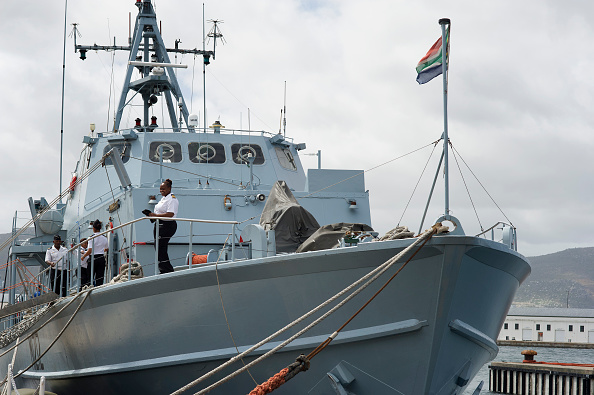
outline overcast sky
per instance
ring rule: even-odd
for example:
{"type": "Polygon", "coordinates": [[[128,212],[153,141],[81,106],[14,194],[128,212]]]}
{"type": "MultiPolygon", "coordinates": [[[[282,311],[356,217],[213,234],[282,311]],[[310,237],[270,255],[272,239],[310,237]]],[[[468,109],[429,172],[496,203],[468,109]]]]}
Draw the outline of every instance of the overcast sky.
{"type": "MultiPolygon", "coordinates": [[[[518,228],[520,252],[528,256],[541,255],[569,248],[594,245],[591,221],[594,216],[592,170],[594,139],[594,53],[592,49],[594,4],[590,1],[504,0],[500,1],[304,0],[206,1],[206,19],[221,19],[226,45],[217,46],[217,57],[206,70],[208,124],[219,118],[229,128],[247,128],[249,106],[251,129],[278,132],[285,80],[287,84],[287,135],[307,144],[306,154],[321,150],[323,168],[370,169],[437,140],[443,131],[442,77],[420,86],[416,82],[415,65],[440,35],[439,17],[452,19],[449,97],[449,129],[452,143],[481,184],[458,158],[477,215],[473,209],[455,160],[451,157],[451,208],[470,235],[507,218],[518,228]]],[[[4,191],[0,196],[0,233],[9,232],[15,210],[25,219],[28,215],[27,197],[54,199],[59,193],[60,127],[64,1],[4,0],[0,2],[0,69],[2,73],[0,162],[4,191]]],[[[79,60],[70,37],[67,42],[64,129],[64,189],[68,184],[90,123],[96,123],[98,132],[106,129],[113,112],[114,92],[110,93],[112,54],[90,52],[84,62],[79,60]]],[[[373,226],[382,233],[399,223],[417,230],[440,153],[427,148],[366,173],[366,188],[370,190],[373,226]],[[428,159],[429,164],[403,217],[403,212],[428,159]]],[[[78,22],[83,44],[128,43],[128,13],[137,14],[133,0],[105,0],[101,2],[69,1],[67,32],[78,22]]],[[[181,48],[202,47],[202,3],[178,0],[155,1],[166,46],[181,38],[181,48]]],[[[187,55],[176,60],[191,67],[177,74],[191,111],[202,115],[202,61],[187,55]]],[[[120,51],[114,58],[113,76],[117,98],[124,78],[126,54],[120,51]]],[[[425,226],[443,212],[443,184],[441,176],[425,226]]],[[[302,156],[305,167],[317,167],[317,157],[302,156]]],[[[122,127],[129,126],[137,113],[125,113],[122,127]]]]}

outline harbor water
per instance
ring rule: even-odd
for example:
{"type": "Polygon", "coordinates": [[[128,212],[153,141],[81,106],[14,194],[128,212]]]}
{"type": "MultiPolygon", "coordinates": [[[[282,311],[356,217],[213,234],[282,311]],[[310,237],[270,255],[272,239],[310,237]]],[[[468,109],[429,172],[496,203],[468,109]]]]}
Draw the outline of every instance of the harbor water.
{"type": "MultiPolygon", "coordinates": [[[[494,361],[509,362],[521,362],[523,358],[521,351],[527,349],[536,350],[538,354],[533,358],[537,361],[572,363],[594,363],[594,349],[558,348],[532,347],[501,346],[498,354],[494,361]]],[[[472,395],[474,391],[482,380],[484,382],[483,387],[480,394],[489,395],[496,393],[489,391],[489,364],[485,364],[468,386],[463,395],[472,395]]]]}

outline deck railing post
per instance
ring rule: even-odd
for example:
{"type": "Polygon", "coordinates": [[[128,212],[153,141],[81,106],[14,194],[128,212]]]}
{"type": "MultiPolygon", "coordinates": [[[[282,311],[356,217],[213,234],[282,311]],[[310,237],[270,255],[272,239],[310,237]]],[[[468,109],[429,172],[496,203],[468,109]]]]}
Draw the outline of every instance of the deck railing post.
{"type": "MultiPolygon", "coordinates": [[[[90,279],[91,280],[90,282],[91,286],[95,286],[94,271],[94,259],[95,253],[94,248],[91,254],[90,253],[91,260],[90,279]]],[[[93,248],[94,246],[94,238],[93,241],[93,248]]]]}
{"type": "Polygon", "coordinates": [[[108,241],[108,251],[105,268],[104,271],[104,283],[107,283],[112,278],[113,264],[113,263],[110,258],[114,255],[112,254],[113,244],[113,235],[110,231],[110,233],[107,233],[108,241]]]}
{"type": "MultiPolygon", "coordinates": [[[[76,251],[77,263],[77,280],[76,282],[77,286],[76,290],[79,291],[82,287],[82,275],[81,270],[82,272],[81,261],[81,255],[80,251],[81,247],[79,246],[76,251]]],[[[79,239],[77,244],[81,243],[79,239]]]]}
{"type": "Polygon", "coordinates": [[[232,231],[231,250],[231,261],[234,262],[235,260],[235,224],[232,224],[232,231]]]}
{"type": "Polygon", "coordinates": [[[188,267],[191,268],[192,268],[192,250],[193,230],[193,222],[190,222],[189,225],[189,239],[188,262],[188,267]]]}
{"type": "Polygon", "coordinates": [[[154,273],[156,276],[159,272],[158,271],[159,259],[158,261],[159,243],[160,236],[159,233],[159,219],[157,216],[155,224],[155,268],[154,273]]]}
{"type": "Polygon", "coordinates": [[[133,260],[132,254],[133,242],[133,224],[134,223],[130,224],[129,235],[129,244],[128,265],[128,281],[132,280],[131,279],[131,267],[133,260]]]}

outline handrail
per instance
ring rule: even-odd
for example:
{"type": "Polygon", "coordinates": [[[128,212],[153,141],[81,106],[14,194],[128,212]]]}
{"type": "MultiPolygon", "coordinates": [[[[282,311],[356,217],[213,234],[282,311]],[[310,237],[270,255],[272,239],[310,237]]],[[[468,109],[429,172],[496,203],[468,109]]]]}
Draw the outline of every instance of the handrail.
{"type": "Polygon", "coordinates": [[[517,229],[512,225],[503,221],[499,221],[489,228],[476,235],[478,237],[484,235],[488,232],[491,232],[491,240],[495,241],[495,236],[494,231],[497,226],[502,225],[503,227],[499,229],[503,232],[502,239],[498,241],[506,245],[513,250],[517,252],[517,229]]]}
{"type": "MultiPolygon", "coordinates": [[[[216,133],[211,128],[195,127],[191,128],[194,132],[190,132],[190,128],[187,127],[167,128],[163,127],[159,127],[154,130],[158,132],[161,131],[181,131],[198,135],[203,134],[227,134],[238,135],[242,134],[249,135],[258,134],[262,136],[274,137],[277,133],[271,132],[264,130],[252,130],[242,129],[222,128],[216,133]]],[[[118,135],[125,131],[133,131],[137,133],[139,132],[136,128],[121,128],[117,132],[109,131],[102,132],[103,136],[118,135]]],[[[294,138],[283,136],[285,140],[293,141],[294,138]]],[[[140,133],[143,133],[142,129],[140,133]]]]}
{"type": "MultiPolygon", "coordinates": [[[[181,218],[157,217],[141,217],[125,223],[113,228],[109,229],[97,234],[90,237],[85,240],[87,242],[94,239],[98,237],[132,224],[145,220],[151,220],[149,219],[157,220],[175,221],[188,222],[209,223],[224,224],[233,225],[237,225],[240,223],[237,221],[230,221],[208,220],[181,218]]],[[[69,253],[81,246],[82,242],[68,249],[69,253]]]]}
{"type": "MultiPolygon", "coordinates": [[[[178,218],[162,217],[145,217],[137,218],[112,228],[107,229],[97,234],[91,236],[84,241],[88,243],[96,238],[110,233],[128,226],[130,227],[130,254],[132,254],[132,239],[133,225],[141,221],[152,220],[156,221],[158,227],[159,221],[165,221],[188,222],[190,225],[190,231],[188,235],[189,256],[192,251],[192,239],[194,236],[192,229],[192,223],[198,223],[232,225],[232,239],[235,239],[236,226],[241,223],[237,221],[205,220],[203,219],[178,218]]],[[[71,271],[77,268],[80,270],[80,246],[83,244],[80,242],[67,250],[68,262],[67,269],[63,269],[68,272],[67,283],[67,288],[71,289],[74,285],[70,275],[71,271]],[[78,259],[75,265],[71,258],[71,254],[76,254],[78,259]]],[[[155,242],[155,275],[158,274],[158,243],[155,242]]],[[[91,271],[93,274],[94,260],[95,253],[93,253],[90,258],[89,262],[91,271]]],[[[231,244],[231,260],[235,261],[235,243],[231,244]]],[[[37,275],[40,281],[43,276],[47,276],[48,267],[37,275]]],[[[108,254],[111,256],[113,250],[113,246],[110,242],[108,254]]],[[[80,283],[80,276],[79,275],[79,281],[75,282],[80,283]]]]}
{"type": "Polygon", "coordinates": [[[499,225],[503,225],[508,226],[514,229],[515,230],[516,228],[512,225],[502,221],[499,221],[489,228],[475,235],[475,237],[478,237],[485,234],[490,231],[494,229],[499,225]]]}

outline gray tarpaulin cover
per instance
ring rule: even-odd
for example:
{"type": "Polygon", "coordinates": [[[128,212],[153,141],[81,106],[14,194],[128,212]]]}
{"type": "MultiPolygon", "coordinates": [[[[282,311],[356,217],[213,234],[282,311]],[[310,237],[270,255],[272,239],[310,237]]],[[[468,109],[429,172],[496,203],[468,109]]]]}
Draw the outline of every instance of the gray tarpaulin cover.
{"type": "Polygon", "coordinates": [[[277,181],[271,190],[263,210],[260,220],[260,224],[265,230],[275,230],[276,250],[279,252],[292,252],[317,230],[320,226],[312,214],[302,207],[298,203],[285,181],[277,181]]]}
{"type": "Polygon", "coordinates": [[[299,247],[296,252],[316,251],[319,250],[335,248],[339,245],[339,240],[344,236],[347,231],[364,232],[370,232],[374,230],[371,227],[365,224],[355,223],[338,223],[334,224],[326,225],[320,228],[299,247]]]}

